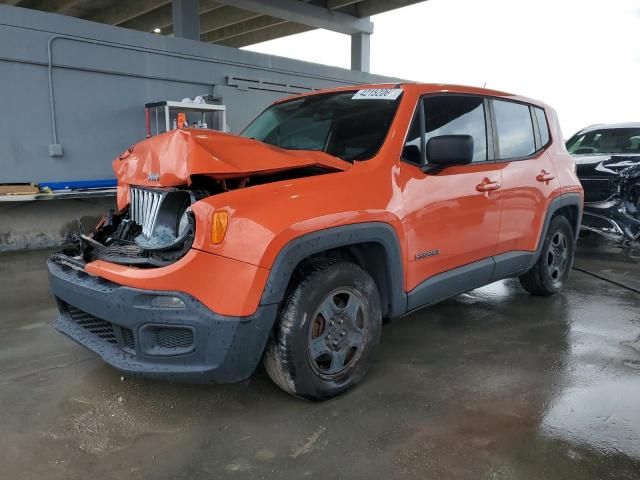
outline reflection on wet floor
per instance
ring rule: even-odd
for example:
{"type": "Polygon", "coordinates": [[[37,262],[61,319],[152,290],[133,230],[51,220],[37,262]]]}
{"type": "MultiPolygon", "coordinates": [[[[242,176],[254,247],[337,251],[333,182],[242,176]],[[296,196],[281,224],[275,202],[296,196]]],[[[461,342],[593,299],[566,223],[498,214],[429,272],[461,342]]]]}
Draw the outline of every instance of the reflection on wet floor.
{"type": "MultiPolygon", "coordinates": [[[[567,312],[571,328],[568,337],[570,350],[563,373],[564,386],[561,392],[551,403],[542,423],[542,429],[545,433],[594,448],[606,455],[622,454],[640,458],[640,371],[636,371],[631,367],[640,360],[640,349],[634,347],[640,335],[640,296],[629,293],[623,288],[600,281],[601,293],[585,292],[569,297],[570,307],[567,312]]],[[[624,276],[612,270],[600,273],[616,277],[624,276]]]]}
{"type": "Polygon", "coordinates": [[[596,273],[600,276],[629,287],[640,293],[640,248],[634,248],[624,247],[606,242],[600,237],[594,234],[580,240],[580,247],[577,252],[576,267],[584,271],[596,273]]]}
{"type": "MultiPolygon", "coordinates": [[[[275,478],[463,478],[527,479],[640,478],[640,294],[576,270],[566,293],[552,298],[529,297],[514,280],[500,282],[462,295],[386,326],[372,371],[360,387],[338,399],[320,404],[299,401],[276,389],[261,369],[248,382],[232,385],[179,385],[122,377],[90,353],[56,333],[49,326],[56,309],[47,292],[44,252],[0,256],[0,426],[0,460],[7,478],[275,478]]],[[[576,265],[630,285],[640,278],[640,264],[621,255],[614,247],[582,245],[576,265]]]]}

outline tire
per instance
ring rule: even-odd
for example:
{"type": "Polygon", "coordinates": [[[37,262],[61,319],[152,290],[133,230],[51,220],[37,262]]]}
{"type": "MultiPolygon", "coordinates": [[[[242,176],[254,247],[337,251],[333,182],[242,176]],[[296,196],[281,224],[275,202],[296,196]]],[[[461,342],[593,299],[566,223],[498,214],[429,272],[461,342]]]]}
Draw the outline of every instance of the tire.
{"type": "Polygon", "coordinates": [[[518,278],[523,288],[533,295],[542,296],[550,296],[559,292],[564,288],[572,267],[575,251],[574,232],[569,222],[563,215],[552,217],[542,248],[540,256],[531,270],[518,278]]]}
{"type": "Polygon", "coordinates": [[[379,292],[374,281],[369,274],[355,264],[336,260],[316,260],[306,265],[292,280],[293,284],[281,307],[275,327],[267,346],[263,362],[266,370],[273,381],[286,392],[302,398],[316,401],[327,400],[346,391],[361,381],[370,366],[374,352],[379,342],[382,320],[379,292]]]}

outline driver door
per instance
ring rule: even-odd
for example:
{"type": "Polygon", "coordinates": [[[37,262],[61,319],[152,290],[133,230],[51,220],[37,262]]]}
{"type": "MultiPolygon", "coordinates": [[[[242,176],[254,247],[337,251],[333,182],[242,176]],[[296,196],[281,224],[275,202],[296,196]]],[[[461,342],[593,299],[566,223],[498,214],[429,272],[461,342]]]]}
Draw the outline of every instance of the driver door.
{"type": "Polygon", "coordinates": [[[492,142],[487,141],[487,131],[490,127],[486,100],[482,96],[449,94],[424,96],[417,111],[407,139],[409,158],[402,161],[400,175],[406,212],[404,219],[408,250],[407,288],[409,292],[409,307],[414,308],[489,283],[493,269],[493,257],[497,247],[501,210],[501,188],[502,184],[501,165],[490,161],[493,156],[492,142]],[[474,140],[474,157],[472,164],[450,166],[439,171],[424,173],[419,165],[412,164],[416,157],[416,147],[420,145],[420,133],[425,136],[424,146],[433,136],[459,134],[472,136],[474,140]]]}

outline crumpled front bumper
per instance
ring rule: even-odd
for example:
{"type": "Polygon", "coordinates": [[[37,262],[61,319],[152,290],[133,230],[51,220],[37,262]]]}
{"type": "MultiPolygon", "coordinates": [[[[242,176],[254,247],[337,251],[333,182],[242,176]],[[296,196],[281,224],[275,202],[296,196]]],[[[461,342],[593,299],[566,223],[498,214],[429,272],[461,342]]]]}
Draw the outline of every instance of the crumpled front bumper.
{"type": "Polygon", "coordinates": [[[224,383],[244,380],[253,373],[261,358],[277,313],[277,305],[261,305],[254,315],[246,317],[233,317],[216,314],[190,295],[181,292],[146,290],[127,287],[90,275],[81,269],[54,257],[48,263],[50,286],[60,308],[60,314],[53,324],[56,329],[100,356],[104,361],[126,374],[170,380],[204,383],[224,383]],[[175,297],[182,301],[178,308],[153,300],[158,297],[175,297]]]}
{"type": "Polygon", "coordinates": [[[630,212],[627,203],[616,199],[601,202],[585,203],[582,224],[582,228],[604,234],[615,239],[634,241],[640,240],[640,212],[630,212]]]}

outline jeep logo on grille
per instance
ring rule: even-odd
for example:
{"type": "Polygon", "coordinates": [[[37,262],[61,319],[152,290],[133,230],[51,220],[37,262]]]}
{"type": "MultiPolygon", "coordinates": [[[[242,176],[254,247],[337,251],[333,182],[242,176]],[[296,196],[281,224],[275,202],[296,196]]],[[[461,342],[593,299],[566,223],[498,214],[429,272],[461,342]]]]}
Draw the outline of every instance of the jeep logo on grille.
{"type": "Polygon", "coordinates": [[[154,182],[159,180],[160,174],[158,173],[149,173],[148,176],[148,180],[150,181],[154,181],[154,182]]]}

